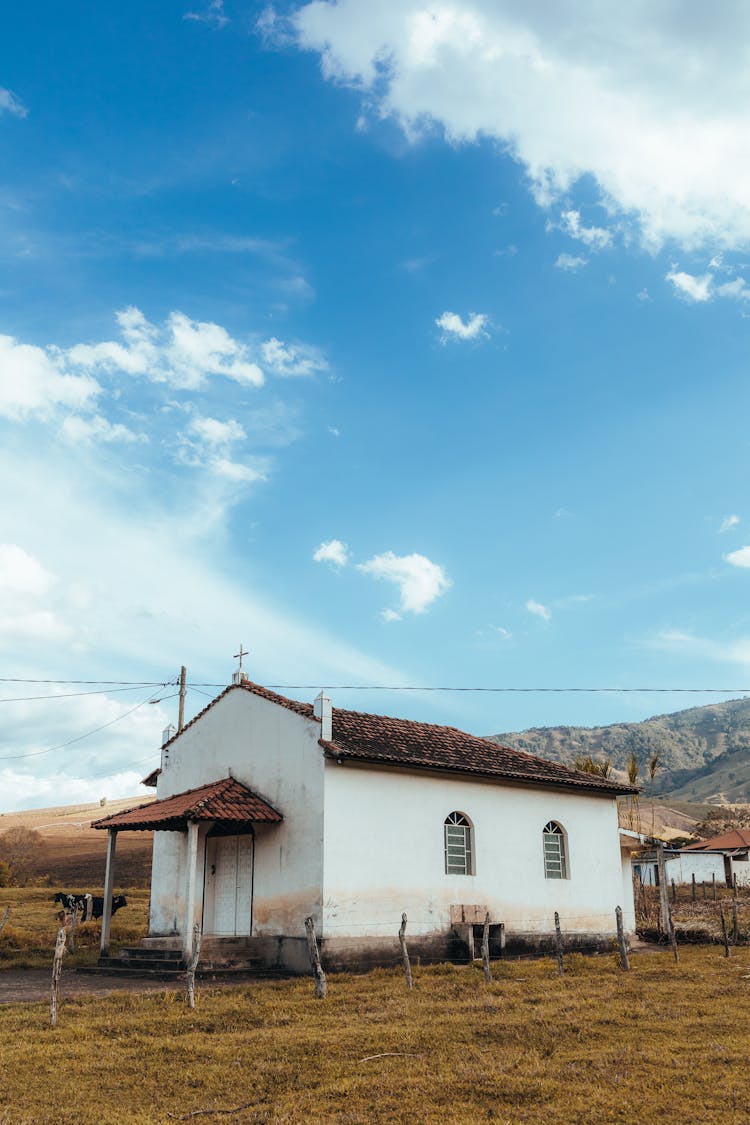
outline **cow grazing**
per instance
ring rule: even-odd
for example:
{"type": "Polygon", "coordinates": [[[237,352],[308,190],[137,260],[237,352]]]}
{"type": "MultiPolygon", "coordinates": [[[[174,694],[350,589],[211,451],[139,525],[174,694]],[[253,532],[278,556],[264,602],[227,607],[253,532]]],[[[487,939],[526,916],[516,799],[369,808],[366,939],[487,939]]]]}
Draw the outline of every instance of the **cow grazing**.
{"type": "MultiPolygon", "coordinates": [[[[82,911],[81,922],[86,922],[92,919],[102,918],[105,899],[101,896],[94,896],[90,894],[81,894],[58,892],[54,897],[54,902],[61,904],[64,909],[70,912],[82,911]]],[[[117,910],[127,905],[127,898],[121,894],[112,896],[112,914],[116,913],[117,910]]]]}

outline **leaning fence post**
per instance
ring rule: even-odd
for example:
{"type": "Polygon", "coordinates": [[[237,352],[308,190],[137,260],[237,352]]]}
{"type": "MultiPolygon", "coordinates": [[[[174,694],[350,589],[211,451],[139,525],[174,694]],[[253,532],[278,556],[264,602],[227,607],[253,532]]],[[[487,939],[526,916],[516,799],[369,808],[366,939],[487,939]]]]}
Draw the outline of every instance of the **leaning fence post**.
{"type": "Polygon", "coordinates": [[[679,962],[679,957],[676,938],[676,934],[672,917],[671,908],[668,915],[668,935],[675,962],[679,962]]]}
{"type": "Polygon", "coordinates": [[[402,918],[398,936],[401,950],[402,960],[407,985],[410,990],[413,986],[412,975],[405,935],[406,931],[407,915],[404,911],[402,918]]]}
{"type": "Polygon", "coordinates": [[[201,940],[202,936],[200,927],[198,923],[194,923],[193,928],[193,943],[192,954],[188,963],[186,974],[186,991],[188,1007],[192,1009],[195,1008],[195,975],[200,956],[201,940]]]}
{"type": "Polygon", "coordinates": [[[490,965],[489,948],[489,940],[490,918],[489,912],[487,912],[485,918],[483,929],[482,948],[482,957],[485,981],[491,984],[492,978],[490,965]]]}
{"type": "Polygon", "coordinates": [[[5,926],[10,913],[10,905],[6,905],[2,920],[0,920],[0,934],[5,926]]]}
{"type": "Polygon", "coordinates": [[[733,930],[732,937],[732,941],[735,945],[739,944],[740,938],[738,915],[738,911],[737,900],[733,898],[732,903],[733,930]]]}
{"type": "Polygon", "coordinates": [[[69,949],[71,953],[75,953],[75,937],[78,915],[77,907],[74,906],[71,916],[68,943],[69,949]]]}
{"type": "Polygon", "coordinates": [[[560,925],[559,913],[556,910],[554,914],[555,930],[556,957],[557,959],[558,973],[561,977],[564,973],[563,952],[563,946],[562,935],[560,925]]]}
{"type": "Polygon", "coordinates": [[[718,907],[720,915],[723,939],[725,951],[725,957],[730,958],[730,949],[727,928],[722,904],[720,903],[718,907]]]}
{"type": "Polygon", "coordinates": [[[624,933],[622,910],[619,904],[616,908],[616,913],[617,937],[620,954],[621,966],[623,970],[628,971],[630,967],[624,933]]]}
{"type": "Polygon", "coordinates": [[[309,915],[305,920],[305,926],[307,937],[309,952],[315,979],[315,998],[325,998],[327,990],[327,984],[325,975],[320,960],[313,918],[309,915]]]}
{"type": "Polygon", "coordinates": [[[57,1027],[58,1017],[58,988],[63,956],[65,951],[66,937],[66,931],[63,924],[58,931],[54,953],[52,975],[50,999],[50,1027],[57,1027]]]}

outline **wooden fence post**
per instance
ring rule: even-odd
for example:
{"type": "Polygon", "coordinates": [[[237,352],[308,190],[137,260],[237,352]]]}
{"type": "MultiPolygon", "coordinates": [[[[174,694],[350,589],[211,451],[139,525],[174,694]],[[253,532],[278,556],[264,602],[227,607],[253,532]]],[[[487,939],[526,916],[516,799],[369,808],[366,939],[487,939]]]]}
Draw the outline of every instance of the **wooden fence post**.
{"type": "Polygon", "coordinates": [[[561,977],[564,973],[563,952],[563,944],[560,923],[559,914],[556,910],[554,914],[555,928],[556,956],[558,969],[558,973],[561,977]]]}
{"type": "Polygon", "coordinates": [[[188,1007],[191,1009],[195,1009],[195,975],[200,956],[200,952],[202,935],[200,927],[198,923],[194,923],[193,928],[193,943],[192,954],[187,966],[186,977],[186,991],[188,1007]]]}
{"type": "Polygon", "coordinates": [[[706,884],[705,880],[702,880],[702,897],[705,902],[707,897],[706,892],[706,884]]]}
{"type": "Polygon", "coordinates": [[[482,949],[482,957],[485,982],[492,983],[492,977],[490,965],[489,948],[490,912],[486,912],[483,930],[482,949]]]}
{"type": "Polygon", "coordinates": [[[327,984],[325,975],[320,960],[313,918],[309,915],[305,920],[305,926],[307,937],[309,952],[315,979],[315,997],[320,999],[325,998],[327,990],[327,984]]]}
{"type": "Polygon", "coordinates": [[[6,905],[2,920],[0,920],[0,934],[5,926],[10,913],[10,905],[6,905]]]}
{"type": "Polygon", "coordinates": [[[675,903],[676,901],[676,888],[674,879],[672,879],[671,882],[672,898],[672,902],[675,903]]]}
{"type": "Polygon", "coordinates": [[[716,888],[716,884],[715,871],[712,875],[712,897],[713,901],[717,901],[716,888]]]}
{"type": "Polygon", "coordinates": [[[735,945],[739,944],[740,938],[738,915],[738,909],[737,900],[733,897],[732,904],[733,930],[732,935],[732,941],[735,945]]]}
{"type": "Polygon", "coordinates": [[[733,897],[737,897],[737,877],[736,872],[732,872],[732,881],[733,897]]]}
{"type": "Polygon", "coordinates": [[[405,935],[407,920],[407,915],[404,911],[402,918],[398,936],[401,950],[402,961],[408,989],[412,989],[413,985],[411,969],[405,935]]]}
{"type": "Polygon", "coordinates": [[[623,970],[627,971],[630,969],[627,948],[625,940],[621,906],[617,905],[616,910],[617,937],[620,954],[621,966],[623,970]]]}
{"type": "Polygon", "coordinates": [[[78,915],[78,911],[74,904],[71,916],[68,943],[69,950],[71,953],[75,953],[75,937],[78,915]]]}
{"type": "Polygon", "coordinates": [[[657,845],[657,865],[659,881],[660,921],[660,933],[668,934],[668,916],[669,912],[668,885],[666,871],[666,864],[664,854],[664,844],[660,841],[657,845]]]}
{"type": "Polygon", "coordinates": [[[505,923],[499,923],[499,946],[500,956],[503,957],[505,952],[506,942],[506,936],[505,923]]]}
{"type": "Polygon", "coordinates": [[[679,957],[676,938],[676,934],[670,909],[668,916],[668,934],[675,962],[679,962],[679,957]]]}
{"type": "Polygon", "coordinates": [[[723,939],[725,951],[725,957],[730,958],[730,949],[727,928],[722,904],[720,903],[718,907],[720,915],[723,939]]]}
{"type": "Polygon", "coordinates": [[[63,956],[65,951],[66,939],[66,930],[63,924],[58,931],[54,953],[52,975],[50,999],[50,1026],[54,1028],[57,1026],[58,1018],[58,988],[63,956]]]}
{"type": "Polygon", "coordinates": [[[696,900],[696,879],[694,871],[691,877],[691,889],[692,901],[695,902],[696,900]]]}

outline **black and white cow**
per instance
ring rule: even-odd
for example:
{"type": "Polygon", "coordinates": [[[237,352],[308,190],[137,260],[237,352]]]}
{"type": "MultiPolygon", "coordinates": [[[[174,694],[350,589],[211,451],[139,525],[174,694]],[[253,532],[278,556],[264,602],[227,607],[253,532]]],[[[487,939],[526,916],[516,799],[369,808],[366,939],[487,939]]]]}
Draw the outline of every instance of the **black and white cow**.
{"type": "MultiPolygon", "coordinates": [[[[54,897],[54,903],[60,903],[63,909],[72,913],[81,911],[81,922],[86,922],[95,919],[101,918],[103,914],[104,900],[103,896],[94,896],[89,893],[82,894],[59,892],[54,897]]],[[[125,895],[112,895],[112,915],[118,910],[128,904],[125,895]]]]}

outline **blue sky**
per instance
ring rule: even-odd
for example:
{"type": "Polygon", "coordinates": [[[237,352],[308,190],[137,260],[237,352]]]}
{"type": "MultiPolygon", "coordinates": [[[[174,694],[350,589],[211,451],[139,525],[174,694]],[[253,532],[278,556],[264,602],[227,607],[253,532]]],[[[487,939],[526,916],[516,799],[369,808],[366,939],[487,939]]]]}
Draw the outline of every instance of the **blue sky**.
{"type": "MultiPolygon", "coordinates": [[[[750,162],[747,145],[749,16],[744,5],[728,4],[718,27],[693,5],[574,4],[501,0],[263,5],[230,1],[134,3],[120,11],[43,3],[3,14],[0,50],[0,668],[5,679],[166,682],[186,663],[191,683],[226,684],[241,640],[250,676],[265,684],[329,685],[335,704],[454,724],[479,734],[543,725],[626,722],[720,697],[695,695],[335,691],[335,684],[488,687],[742,688],[750,683],[747,371],[750,336],[750,162]]],[[[177,710],[169,689],[108,690],[5,682],[0,745],[0,809],[130,794],[158,756],[159,733],[177,710]]],[[[189,714],[208,700],[191,689],[189,714]]]]}

